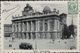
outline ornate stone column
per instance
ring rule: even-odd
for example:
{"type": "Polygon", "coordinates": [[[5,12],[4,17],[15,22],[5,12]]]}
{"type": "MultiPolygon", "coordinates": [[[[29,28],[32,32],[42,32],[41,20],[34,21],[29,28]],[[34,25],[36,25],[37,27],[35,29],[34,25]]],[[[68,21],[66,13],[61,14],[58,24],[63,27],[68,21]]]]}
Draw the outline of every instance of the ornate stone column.
{"type": "Polygon", "coordinates": [[[30,31],[30,27],[31,29],[30,23],[28,20],[27,27],[29,33],[30,31]]]}
{"type": "Polygon", "coordinates": [[[18,24],[19,28],[18,26],[19,32],[18,37],[19,39],[20,33],[20,21],[18,24]]]}
{"type": "Polygon", "coordinates": [[[25,22],[22,22],[22,32],[25,32],[25,26],[26,28],[25,23],[25,22]]]}
{"type": "Polygon", "coordinates": [[[15,36],[15,23],[12,23],[12,37],[15,36]]]}
{"type": "Polygon", "coordinates": [[[12,23],[12,31],[14,34],[15,30],[14,32],[15,28],[14,23],[12,23]]]}
{"type": "Polygon", "coordinates": [[[20,38],[24,37],[22,35],[22,22],[20,22],[20,34],[19,38],[20,38]]]}
{"type": "Polygon", "coordinates": [[[55,38],[56,40],[58,36],[58,35],[57,31],[58,33],[58,20],[55,19],[54,22],[54,28],[55,34],[54,32],[55,38]]]}
{"type": "Polygon", "coordinates": [[[17,30],[16,36],[18,39],[18,21],[16,24],[17,30]]]}
{"type": "Polygon", "coordinates": [[[50,20],[48,20],[48,38],[50,38],[50,20]]]}
{"type": "Polygon", "coordinates": [[[15,36],[17,39],[17,23],[15,21],[15,36]]]}
{"type": "Polygon", "coordinates": [[[33,39],[33,33],[32,35],[33,29],[33,23],[34,22],[30,21],[30,29],[31,39],[33,39]]]}
{"type": "Polygon", "coordinates": [[[31,32],[31,21],[29,21],[29,32],[31,32]]]}
{"type": "Polygon", "coordinates": [[[32,33],[34,29],[32,28],[34,28],[33,21],[31,21],[31,31],[32,33]]]}
{"type": "Polygon", "coordinates": [[[45,30],[45,20],[43,20],[43,33],[45,30]]]}
{"type": "Polygon", "coordinates": [[[24,33],[25,25],[24,27],[24,22],[22,22],[22,36],[23,40],[25,37],[24,33]]]}
{"type": "Polygon", "coordinates": [[[25,26],[26,29],[26,33],[27,31],[27,20],[26,23],[26,28],[25,26]]]}
{"type": "Polygon", "coordinates": [[[27,20],[25,23],[25,27],[26,39],[27,37],[27,20]]]}
{"type": "Polygon", "coordinates": [[[26,33],[26,37],[28,40],[29,37],[27,31],[26,33]]]}
{"type": "Polygon", "coordinates": [[[19,29],[19,21],[17,24],[18,28],[16,29],[18,29],[17,33],[17,37],[18,39],[19,29]]]}
{"type": "Polygon", "coordinates": [[[20,21],[19,23],[19,33],[20,31],[20,21]]]}
{"type": "Polygon", "coordinates": [[[29,40],[29,22],[27,20],[27,36],[29,40]]]}
{"type": "Polygon", "coordinates": [[[56,38],[60,39],[61,37],[61,27],[59,19],[57,24],[58,26],[58,30],[57,28],[58,31],[58,35],[57,33],[58,37],[56,38]]]}
{"type": "Polygon", "coordinates": [[[27,20],[27,33],[29,30],[29,24],[27,20]]]}
{"type": "Polygon", "coordinates": [[[34,28],[35,38],[36,40],[36,33],[37,35],[36,29],[37,31],[37,24],[35,19],[34,24],[34,28]]]}
{"type": "Polygon", "coordinates": [[[47,34],[48,28],[48,20],[46,19],[47,20],[43,20],[43,29],[44,33],[43,33],[45,40],[47,38],[47,34]]]}
{"type": "Polygon", "coordinates": [[[29,39],[28,31],[29,29],[28,21],[26,22],[27,26],[27,31],[26,29],[27,34],[25,35],[27,35],[27,39],[29,39]]]}
{"type": "Polygon", "coordinates": [[[37,38],[38,33],[39,35],[38,30],[38,20],[36,20],[36,40],[37,38]]]}
{"type": "Polygon", "coordinates": [[[45,20],[43,18],[43,33],[41,34],[43,34],[42,38],[45,38],[45,32],[44,34],[45,30],[45,20]]]}
{"type": "Polygon", "coordinates": [[[34,22],[34,33],[36,30],[36,19],[34,22]]]}
{"type": "Polygon", "coordinates": [[[17,32],[17,23],[15,23],[15,32],[17,32]]]}

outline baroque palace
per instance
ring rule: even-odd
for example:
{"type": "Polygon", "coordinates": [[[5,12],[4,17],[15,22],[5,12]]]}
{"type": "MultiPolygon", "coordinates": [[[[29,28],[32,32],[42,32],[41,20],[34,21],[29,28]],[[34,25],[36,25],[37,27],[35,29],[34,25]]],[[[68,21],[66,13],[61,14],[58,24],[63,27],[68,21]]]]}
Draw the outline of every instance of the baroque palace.
{"type": "Polygon", "coordinates": [[[52,10],[47,6],[45,6],[42,12],[37,11],[33,11],[35,10],[28,4],[26,4],[26,6],[22,12],[22,16],[14,16],[16,17],[12,16],[12,36],[15,36],[16,38],[29,39],[60,39],[62,36],[62,30],[64,26],[62,25],[66,24],[67,13],[66,15],[65,13],[59,14],[59,10],[54,9],[52,10]]]}

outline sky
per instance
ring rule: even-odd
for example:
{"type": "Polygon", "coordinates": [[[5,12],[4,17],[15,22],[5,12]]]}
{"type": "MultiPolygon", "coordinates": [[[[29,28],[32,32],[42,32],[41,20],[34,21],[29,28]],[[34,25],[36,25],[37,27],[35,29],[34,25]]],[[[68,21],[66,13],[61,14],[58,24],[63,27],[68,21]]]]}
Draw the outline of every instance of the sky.
{"type": "MultiPolygon", "coordinates": [[[[67,25],[70,25],[71,23],[72,17],[73,16],[68,14],[68,10],[67,1],[57,1],[59,2],[55,1],[25,1],[27,2],[21,1],[15,1],[11,2],[11,1],[6,2],[8,1],[4,1],[2,2],[1,3],[1,18],[4,20],[4,24],[11,24],[12,22],[11,23],[12,17],[13,16],[21,16],[22,14],[22,12],[27,3],[31,5],[35,11],[40,11],[41,12],[45,6],[49,6],[51,9],[52,11],[55,7],[58,11],[59,10],[60,15],[62,13],[66,13],[67,15],[67,25]],[[5,10],[9,10],[10,11],[7,11],[5,10]],[[10,10],[10,9],[11,9],[12,10],[10,10]]],[[[77,16],[74,16],[74,20],[73,18],[75,24],[76,24],[76,20],[77,21],[75,17],[77,16]]]]}

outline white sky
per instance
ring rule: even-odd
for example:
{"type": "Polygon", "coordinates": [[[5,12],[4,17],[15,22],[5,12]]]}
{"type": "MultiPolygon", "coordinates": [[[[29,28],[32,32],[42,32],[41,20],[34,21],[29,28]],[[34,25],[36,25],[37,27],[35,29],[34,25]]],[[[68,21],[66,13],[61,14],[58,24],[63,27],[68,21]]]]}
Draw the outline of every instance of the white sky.
{"type": "MultiPolygon", "coordinates": [[[[4,24],[11,24],[12,22],[11,23],[12,16],[13,16],[17,15],[15,16],[22,15],[22,12],[27,3],[31,5],[32,6],[34,10],[38,11],[42,11],[45,6],[49,6],[51,9],[52,11],[55,7],[58,11],[59,9],[60,14],[63,13],[64,13],[68,14],[68,12],[67,1],[57,1],[59,2],[55,1],[31,1],[33,2],[29,1],[24,1],[26,2],[22,1],[23,2],[17,1],[11,2],[10,0],[9,2],[3,1],[5,2],[1,2],[1,13],[4,9],[9,10],[7,9],[12,9],[13,10],[11,10],[7,12],[5,12],[1,14],[1,18],[5,19],[4,20],[4,24]],[[14,8],[15,6],[16,8],[14,8]],[[13,8],[15,9],[13,9],[11,8],[13,8]]],[[[67,24],[70,25],[71,23],[71,16],[69,15],[67,17],[67,24]]],[[[74,20],[75,25],[77,20],[75,19],[74,19],[74,20]]],[[[75,17],[76,17],[76,16],[75,15],[75,17]]]]}

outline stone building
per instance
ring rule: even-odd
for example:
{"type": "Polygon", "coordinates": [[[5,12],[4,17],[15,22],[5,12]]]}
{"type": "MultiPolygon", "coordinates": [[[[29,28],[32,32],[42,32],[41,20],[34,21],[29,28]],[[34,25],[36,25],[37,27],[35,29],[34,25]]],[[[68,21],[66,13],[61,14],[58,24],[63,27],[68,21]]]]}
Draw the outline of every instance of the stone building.
{"type": "Polygon", "coordinates": [[[53,11],[47,6],[46,8],[45,6],[42,12],[38,12],[34,11],[34,10],[28,3],[22,12],[22,16],[19,16],[13,17],[12,22],[12,32],[13,36],[17,37],[15,38],[29,39],[55,39],[59,38],[57,39],[61,38],[62,34],[62,26],[64,25],[63,21],[64,22],[66,23],[65,19],[66,21],[66,14],[62,13],[63,14],[59,14],[59,10],[54,9],[53,11]]]}
{"type": "Polygon", "coordinates": [[[12,25],[10,24],[4,24],[4,37],[8,37],[12,36],[12,25]]]}

